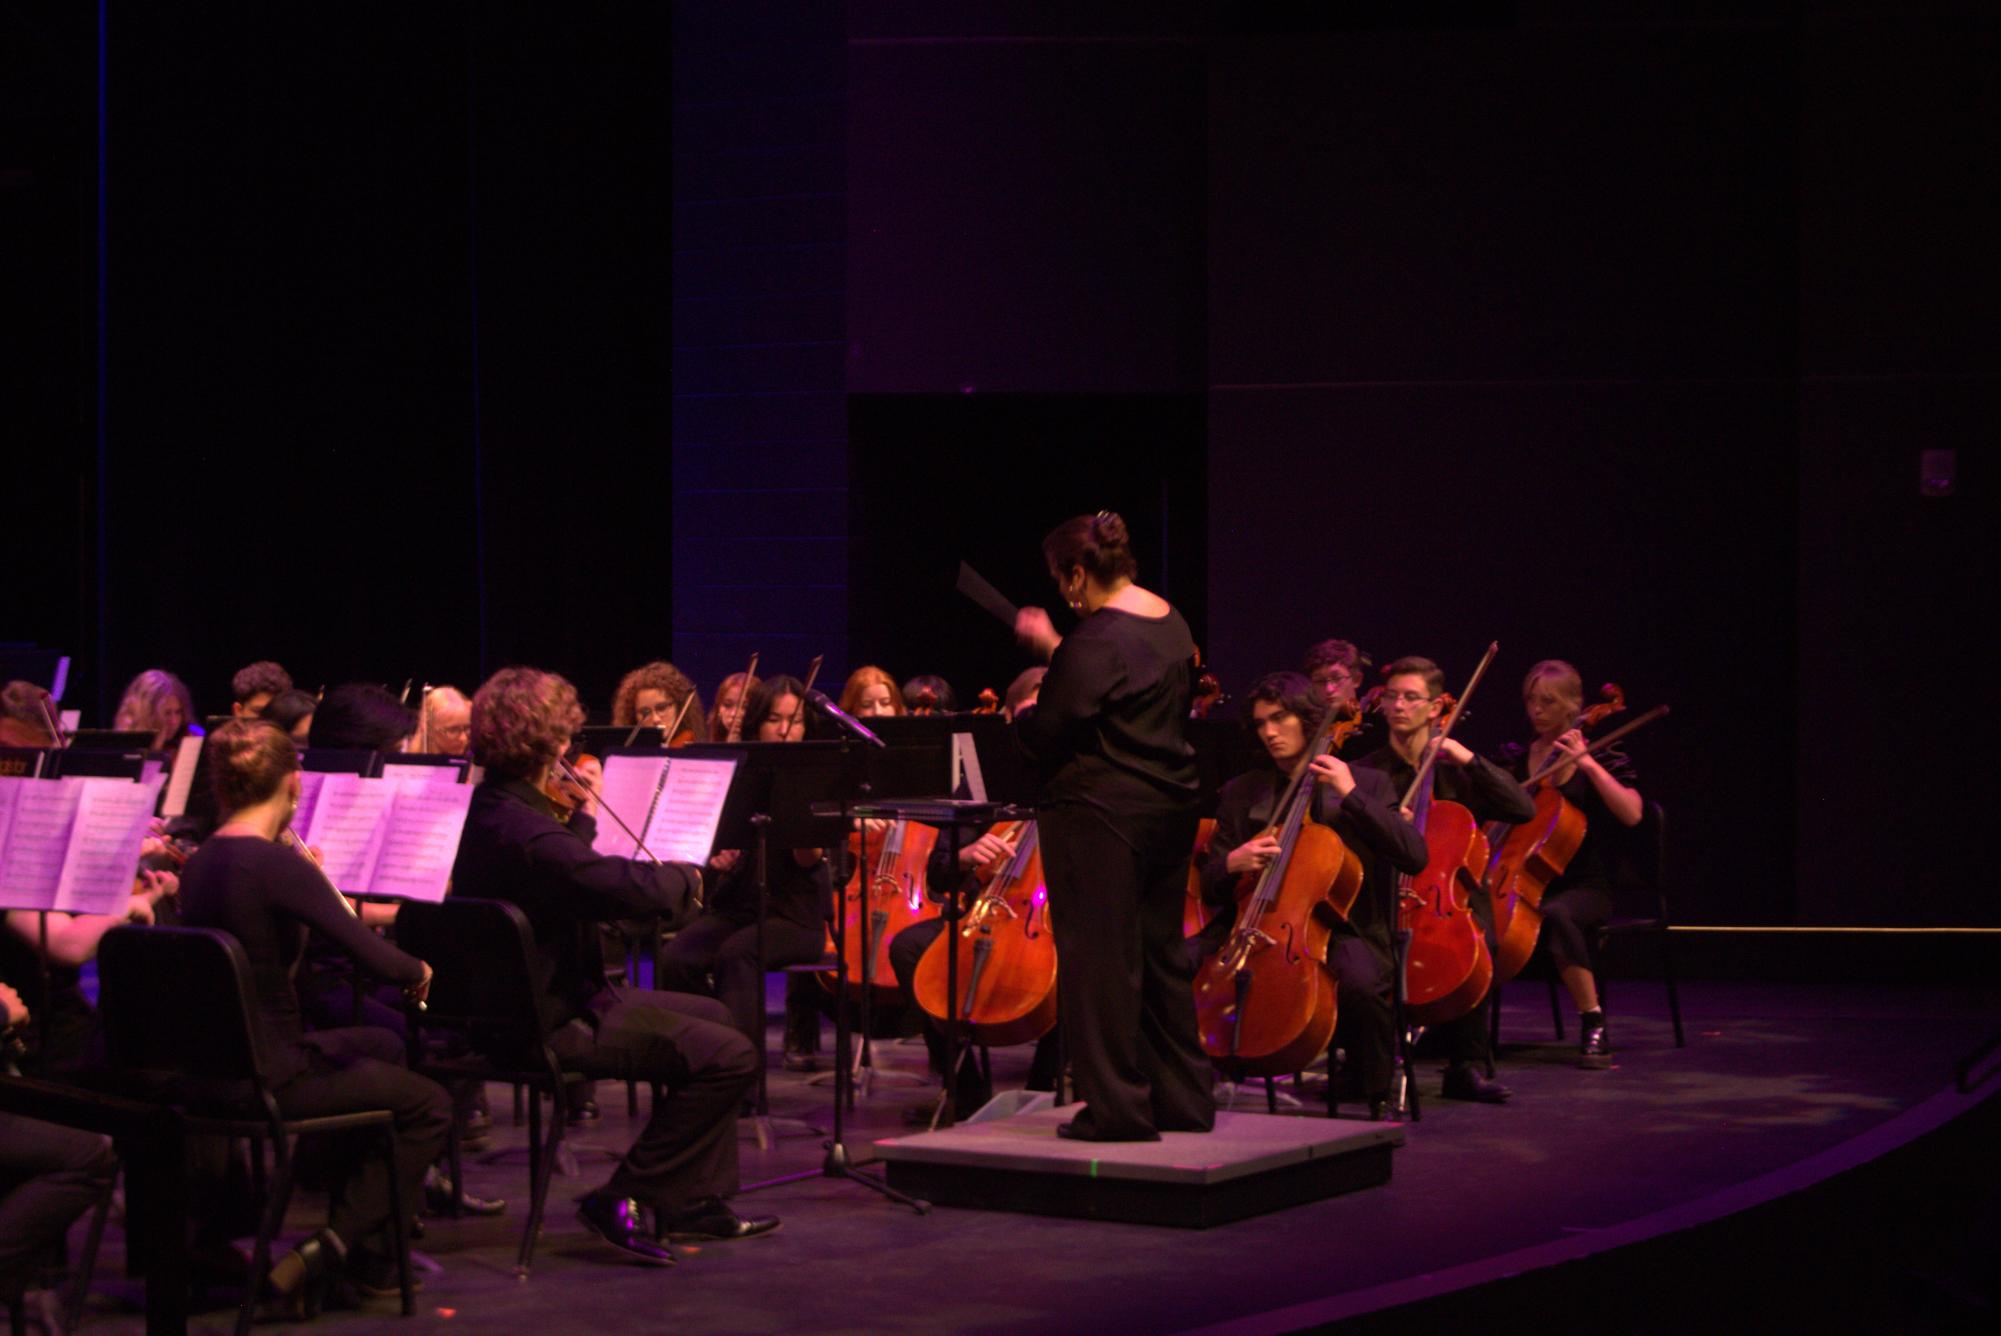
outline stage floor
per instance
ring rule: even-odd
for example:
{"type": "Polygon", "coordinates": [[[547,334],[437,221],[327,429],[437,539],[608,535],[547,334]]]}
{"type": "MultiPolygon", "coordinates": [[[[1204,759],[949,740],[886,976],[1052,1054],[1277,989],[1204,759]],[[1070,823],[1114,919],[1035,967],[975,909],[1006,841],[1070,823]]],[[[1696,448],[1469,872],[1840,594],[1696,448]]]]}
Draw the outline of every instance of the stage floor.
{"type": "MultiPolygon", "coordinates": [[[[1518,980],[1504,996],[1502,1078],[1515,1092],[1507,1107],[1474,1106],[1427,1098],[1386,1186],[1199,1231],[943,1207],[921,1217],[855,1185],[818,1178],[741,1198],[742,1211],[782,1215],[784,1229],[763,1240],[700,1249],[669,1274],[630,1265],[584,1234],[570,1210],[573,1198],[602,1179],[608,1161],[585,1154],[582,1180],[557,1177],[533,1278],[518,1284],[510,1274],[526,1189],[525,1160],[470,1169],[471,1189],[511,1199],[503,1218],[432,1222],[423,1248],[443,1269],[426,1277],[415,1322],[400,1325],[392,1307],[322,1316],[326,1328],[406,1330],[449,1322],[482,1330],[780,1332],[1184,1330],[1337,1296],[1610,1227],[1705,1197],[1848,1142],[1947,1087],[1953,1063],[2001,1021],[2001,991],[1690,983],[1683,988],[1689,1047],[1674,1049],[1660,988],[1637,981],[1616,987],[1611,1071],[1577,1071],[1569,1046],[1553,1044],[1544,984],[1518,980]]],[[[902,1111],[929,1096],[929,1087],[883,1083],[863,1102],[848,1139],[859,1158],[876,1138],[904,1134],[902,1111]]],[[[745,1181],[817,1166],[821,1140],[795,1121],[770,1151],[759,1151],[742,1128],[745,1181]]],[[[121,1236],[108,1234],[87,1320],[92,1331],[138,1331],[140,1319],[106,1290],[124,1289],[121,1236]]],[[[825,1127],[830,1095],[797,1075],[772,1073],[774,1113],[825,1127]]],[[[622,1149],[630,1138],[622,1087],[602,1086],[603,1120],[577,1141],[622,1149]]],[[[921,1072],[920,1044],[879,1046],[888,1068],[921,1072]]],[[[507,1091],[493,1089],[501,1145],[520,1145],[525,1131],[509,1126],[507,1091]]],[[[1020,1082],[1027,1049],[994,1054],[1000,1084],[1020,1082]]],[[[303,1233],[322,1208],[304,1195],[291,1224],[303,1233]]],[[[231,1313],[202,1315],[195,1328],[226,1331],[231,1313]]],[[[1423,1092],[1436,1096],[1438,1064],[1424,1063],[1423,1092]]],[[[1246,1089],[1236,1107],[1261,1111],[1263,1094],[1246,1089]]]]}

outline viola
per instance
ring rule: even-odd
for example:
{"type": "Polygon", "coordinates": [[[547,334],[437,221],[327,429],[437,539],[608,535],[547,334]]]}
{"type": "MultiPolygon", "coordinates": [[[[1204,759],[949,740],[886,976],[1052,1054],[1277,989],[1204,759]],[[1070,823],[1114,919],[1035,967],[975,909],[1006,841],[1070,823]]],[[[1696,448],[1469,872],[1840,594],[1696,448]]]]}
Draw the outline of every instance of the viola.
{"type": "Polygon", "coordinates": [[[1351,708],[1329,710],[1275,808],[1271,833],[1280,843],[1279,853],[1258,874],[1247,874],[1238,887],[1238,908],[1230,937],[1217,955],[1205,962],[1194,983],[1198,1026],[1205,1052],[1235,1078],[1296,1072],[1329,1045],[1337,1017],[1336,979],[1325,958],[1332,923],[1349,915],[1363,883],[1362,861],[1330,827],[1314,821],[1311,814],[1317,781],[1310,764],[1340,746],[1360,724],[1359,712],[1351,708]]]}
{"type": "Polygon", "coordinates": [[[1472,910],[1472,896],[1481,892],[1480,876],[1488,859],[1487,840],[1470,811],[1461,804],[1434,798],[1433,785],[1437,758],[1454,725],[1465,715],[1464,706],[1498,651],[1498,644],[1490,644],[1465,692],[1439,720],[1423,763],[1402,803],[1428,846],[1427,864],[1420,872],[1399,877],[1398,908],[1399,929],[1408,935],[1405,975],[1405,1012],[1411,1021],[1437,1025],[1464,1015],[1480,1003],[1493,981],[1493,962],[1485,936],[1472,910]]]}
{"type": "MultiPolygon", "coordinates": [[[[1483,885],[1493,904],[1496,940],[1495,969],[1497,982],[1515,977],[1532,956],[1543,919],[1540,906],[1549,886],[1564,873],[1589,831],[1585,814],[1562,795],[1553,776],[1574,764],[1560,752],[1554,752],[1525,783],[1535,800],[1536,814],[1531,820],[1510,828],[1495,822],[1488,830],[1495,849],[1484,874],[1483,885]]],[[[1587,732],[1626,707],[1624,692],[1616,683],[1601,687],[1601,701],[1582,712],[1573,726],[1587,732]]],[[[1592,744],[1593,753],[1667,712],[1662,705],[1592,744]]]]}
{"type": "Polygon", "coordinates": [[[999,825],[993,833],[1016,843],[1015,852],[983,869],[984,885],[960,921],[956,934],[943,934],[926,950],[913,977],[913,991],[920,1008],[942,1023],[953,1010],[960,1021],[969,1025],[973,1042],[993,1046],[1036,1041],[1056,1024],[1057,1015],[1057,956],[1049,919],[1036,824],[1032,821],[999,825]],[[960,994],[953,1008],[946,1004],[954,950],[960,994]]]}
{"type": "Polygon", "coordinates": [[[601,771],[601,761],[589,753],[580,753],[574,758],[559,758],[542,787],[542,793],[555,809],[558,820],[567,824],[575,813],[592,795],[593,788],[579,772],[582,767],[596,767],[601,771]]]}
{"type": "Polygon", "coordinates": [[[912,924],[936,916],[941,910],[927,897],[926,868],[937,838],[935,828],[897,819],[878,837],[849,835],[849,845],[856,866],[842,893],[843,949],[850,988],[857,992],[874,987],[880,997],[894,996],[899,988],[889,964],[888,948],[896,934],[912,924]],[[868,949],[866,959],[862,953],[865,926],[868,949]]]}

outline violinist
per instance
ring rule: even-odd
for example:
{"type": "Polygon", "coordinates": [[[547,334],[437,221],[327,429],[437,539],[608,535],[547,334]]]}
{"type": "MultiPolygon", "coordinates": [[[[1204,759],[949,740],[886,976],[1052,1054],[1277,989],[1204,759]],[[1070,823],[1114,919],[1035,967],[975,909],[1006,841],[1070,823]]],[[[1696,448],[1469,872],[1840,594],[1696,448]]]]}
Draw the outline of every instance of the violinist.
{"type": "MultiPolygon", "coordinates": [[[[761,1048],[759,1003],[765,970],[822,958],[832,888],[821,848],[771,849],[768,864],[762,960],[758,952],[759,917],[754,850],[721,850],[711,857],[705,879],[709,887],[705,908],[664,947],[660,958],[662,986],[689,992],[708,992],[704,981],[713,978],[713,994],[722,1001],[741,1033],[761,1048]]],[[[805,739],[805,685],[787,674],[767,679],[750,695],[743,721],[743,737],[754,742],[795,742],[805,739]]]]}
{"type": "Polygon", "coordinates": [[[153,734],[148,748],[157,751],[169,750],[184,734],[200,735],[203,731],[195,721],[194,705],[188,687],[176,675],[161,669],[151,669],[140,673],[126,686],[114,718],[114,728],[123,731],[149,731],[153,734]]]}
{"type": "Polygon", "coordinates": [[[312,720],[318,706],[318,700],[313,694],[294,688],[276,695],[257,716],[275,724],[292,738],[296,746],[303,748],[308,745],[312,720]]]}
{"type": "MultiPolygon", "coordinates": [[[[46,1053],[41,1050],[43,1027],[39,1024],[22,1033],[28,1051],[24,1064],[58,1079],[70,1078],[90,1065],[97,1015],[83,988],[82,971],[96,956],[100,940],[107,931],[124,923],[153,924],[158,906],[178,894],[179,877],[173,872],[147,870],[137,872],[125,913],[98,915],[50,911],[47,916],[46,986],[49,999],[46,1053]]],[[[41,927],[38,913],[22,910],[0,910],[0,978],[37,995],[42,988],[41,927]]]]}
{"type": "MultiPolygon", "coordinates": [[[[1394,1039],[1391,933],[1398,872],[1419,872],[1427,862],[1425,840],[1397,809],[1399,795],[1380,771],[1348,764],[1330,752],[1310,762],[1316,779],[1312,820],[1330,827],[1362,861],[1363,884],[1348,917],[1333,926],[1326,955],[1337,981],[1337,1024],[1334,1043],[1349,1053],[1352,1073],[1373,1117],[1380,1117],[1391,1092],[1394,1039]]],[[[1239,879],[1259,873],[1281,852],[1280,841],[1269,833],[1279,796],[1307,759],[1308,744],[1332,707],[1317,684],[1294,672],[1277,672],[1262,678],[1247,695],[1248,721],[1272,765],[1236,777],[1219,790],[1216,832],[1200,870],[1203,899],[1217,915],[1190,945],[1198,960],[1216,953],[1229,933],[1239,879]]],[[[1337,1080],[1329,1079],[1330,1106],[1337,1097],[1337,1080]]]]}
{"type": "Polygon", "coordinates": [[[702,874],[691,865],[653,863],[598,854],[591,847],[596,830],[595,803],[587,793],[565,824],[543,789],[584,715],[572,686],[559,675],[517,666],[499,671],[474,694],[471,753],[486,775],[473,797],[452,875],[453,893],[506,900],[521,908],[533,932],[542,1005],[555,1024],[548,1043],[564,1067],[598,1079],[656,1081],[664,1087],[641,1134],[606,1184],[584,1197],[578,1213],[591,1232],[636,1260],[664,1268],[676,1260],[658,1239],[736,1239],[775,1229],[776,1219],[742,1220],[721,1199],[738,1187],[735,1111],[755,1077],[755,1052],[715,1001],[685,994],[617,989],[607,984],[597,924],[648,913],[681,919],[693,905],[702,874]]]}
{"type": "Polygon", "coordinates": [[[1523,705],[1535,739],[1526,747],[1512,747],[1508,758],[1514,775],[1524,779],[1558,755],[1572,758],[1547,779],[1586,819],[1585,836],[1563,872],[1545,888],[1540,906],[1547,949],[1580,1016],[1580,1066],[1594,1070],[1610,1066],[1606,1021],[1590,964],[1589,940],[1610,917],[1612,906],[1611,860],[1606,850],[1615,829],[1636,827],[1644,816],[1644,804],[1625,756],[1614,750],[1589,756],[1585,739],[1574,725],[1583,707],[1583,685],[1576,668],[1563,660],[1545,660],[1533,666],[1523,682],[1523,705]]]}
{"type": "Polygon", "coordinates": [[[912,677],[902,688],[903,697],[913,711],[921,713],[954,713],[957,709],[955,694],[950,684],[940,676],[925,674],[912,677]]]}
{"type": "Polygon", "coordinates": [[[741,733],[743,713],[749,697],[761,684],[761,680],[748,671],[730,674],[719,685],[707,719],[708,734],[713,741],[732,740],[733,731],[741,733]]]}
{"type": "Polygon", "coordinates": [[[839,703],[844,711],[858,718],[901,716],[908,713],[905,695],[886,671],[873,665],[865,665],[850,674],[844,686],[839,703]]]}
{"type": "Polygon", "coordinates": [[[1194,753],[1185,735],[1193,686],[1195,644],[1184,619],[1166,600],[1140,586],[1124,520],[1103,510],[1064,522],[1043,539],[1043,555],[1054,584],[1080,620],[1069,637],[1059,637],[1042,608],[1023,608],[1016,619],[1017,638],[1049,666],[1036,704],[1017,712],[1012,726],[1020,744],[1044,775],[1037,816],[1051,924],[1061,965],[1060,1030],[1086,1109],[1058,1131],[1070,1139],[1152,1141],[1163,1131],[1209,1131],[1215,1115],[1210,1065],[1199,1041],[1190,966],[1180,930],[1199,785],[1194,753]]]}
{"type": "MultiPolygon", "coordinates": [[[[1433,661],[1415,655],[1398,659],[1387,667],[1380,708],[1388,728],[1387,744],[1361,757],[1356,764],[1383,772],[1399,796],[1408,790],[1432,743],[1433,731],[1443,712],[1444,675],[1433,661]]],[[[1518,782],[1497,764],[1479,757],[1454,739],[1444,740],[1433,775],[1436,798],[1465,805],[1478,822],[1521,823],[1534,815],[1534,802],[1518,782]]],[[[1510,1096],[1506,1087],[1484,1074],[1492,1052],[1488,1012],[1495,1002],[1492,992],[1461,1018],[1440,1025],[1449,1058],[1442,1093],[1447,1098],[1501,1104],[1510,1096]]],[[[1492,934],[1491,902],[1483,893],[1469,898],[1482,932],[1492,934]]]]}
{"type": "Polygon", "coordinates": [[[293,680],[280,664],[267,660],[254,662],[237,671],[231,679],[232,699],[231,712],[233,717],[242,718],[262,717],[265,708],[275,697],[293,689],[293,680]]]}
{"type": "MultiPolygon", "coordinates": [[[[619,682],[612,701],[612,724],[624,727],[652,727],[692,734],[688,741],[707,741],[709,720],[694,682],[669,662],[656,660],[628,672],[619,682]]],[[[674,743],[674,737],[663,738],[663,742],[674,743]]]]}
{"type": "Polygon", "coordinates": [[[469,699],[453,685],[441,685],[427,688],[421,701],[418,750],[428,755],[464,756],[469,752],[471,708],[469,699]]]}
{"type": "MultiPolygon", "coordinates": [[[[307,1032],[294,979],[308,936],[325,937],[417,1001],[429,991],[431,968],[369,933],[318,869],[285,843],[300,791],[297,754],[289,738],[268,721],[230,719],[208,744],[210,772],[225,821],[189,860],[182,879],[183,920],[190,925],[225,929],[241,943],[248,961],[268,1080],[279,1109],[292,1118],[374,1109],[390,1110],[394,1121],[396,1171],[404,1203],[416,1202],[419,1183],[445,1144],[451,1120],[451,1100],[439,1085],[406,1069],[403,1039],[392,1031],[366,1026],[307,1032]]],[[[271,1286],[282,1295],[314,1281],[331,1282],[343,1268],[349,1284],[372,1298],[397,1291],[396,1258],[388,1244],[392,1187],[380,1159],[364,1146],[350,1146],[327,1226],[273,1265],[271,1286]]]]}
{"type": "MultiPolygon", "coordinates": [[[[988,827],[961,847],[955,865],[948,846],[942,841],[934,847],[926,872],[926,883],[936,899],[948,886],[963,900],[979,888],[978,870],[1015,853],[1016,843],[993,835],[988,827]]],[[[928,1019],[916,1001],[913,982],[920,962],[946,926],[942,915],[912,923],[893,937],[887,955],[901,994],[906,1017],[928,1019]]],[[[991,1084],[976,1060],[964,1061],[957,1076],[955,1107],[962,1116],[982,1106],[992,1098],[991,1084]]],[[[1024,670],[1010,683],[1000,713],[1011,722],[1021,710],[1035,704],[1046,669],[1038,665],[1024,670]]],[[[1054,1089],[1058,1048],[1055,1042],[1057,1030],[1039,1040],[1026,1087],[1032,1090],[1054,1089]]],[[[938,1024],[928,1023],[922,1027],[932,1071],[943,1080],[950,1047],[938,1024]]],[[[914,1124],[933,1122],[936,1107],[934,1103],[906,1111],[906,1120],[914,1124]]]]}

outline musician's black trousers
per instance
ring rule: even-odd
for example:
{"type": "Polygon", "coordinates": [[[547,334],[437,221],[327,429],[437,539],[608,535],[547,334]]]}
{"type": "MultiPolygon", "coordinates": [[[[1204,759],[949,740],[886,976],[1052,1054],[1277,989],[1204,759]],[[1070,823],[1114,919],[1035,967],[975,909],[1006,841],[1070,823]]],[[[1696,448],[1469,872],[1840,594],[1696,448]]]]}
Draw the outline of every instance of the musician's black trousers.
{"type": "MultiPolygon", "coordinates": [[[[1347,1069],[1355,1073],[1364,1100],[1388,1099],[1392,1084],[1394,1065],[1393,959],[1387,948],[1348,932],[1331,935],[1326,958],[1337,979],[1337,1017],[1334,1044],[1345,1052],[1347,1069]]],[[[1330,1100],[1336,1087],[1330,1072],[1330,1100]]]]}
{"type": "Polygon", "coordinates": [[[37,1260],[64,1235],[70,1224],[104,1194],[116,1174],[117,1160],[107,1139],[93,1133],[0,1113],[0,1293],[9,1293],[26,1279],[37,1260]]]}
{"type": "Polygon", "coordinates": [[[1540,907],[1543,915],[1542,935],[1551,956],[1558,968],[1591,966],[1590,938],[1608,921],[1612,910],[1612,898],[1609,891],[1596,886],[1578,885],[1544,897],[1540,907]]]}
{"type": "Polygon", "coordinates": [[[739,1186],[736,1118],[742,1102],[755,1083],[758,1054],[720,1001],[690,994],[620,990],[613,1005],[598,1016],[595,1030],[584,1020],[574,1020],[551,1036],[551,1046],[563,1067],[598,1079],[660,1082],[664,1096],[654,1102],[649,1121],[605,1186],[619,1195],[633,1197],[666,1219],[707,1197],[730,1194],[739,1186]]]}
{"type": "MultiPolygon", "coordinates": [[[[414,1214],[420,1204],[419,1189],[426,1170],[442,1151],[452,1122],[452,1101],[441,1085],[404,1067],[405,1045],[396,1033],[372,1026],[309,1032],[299,1043],[310,1052],[306,1069],[273,1091],[282,1114],[297,1119],[379,1109],[391,1111],[395,1132],[395,1169],[405,1211],[414,1214]]],[[[391,1221],[389,1178],[375,1145],[357,1138],[343,1144],[342,1180],[335,1186],[328,1225],[351,1248],[362,1244],[387,1251],[387,1239],[374,1237],[391,1221]]]]}
{"type": "Polygon", "coordinates": [[[729,916],[705,912],[682,928],[660,954],[660,987],[690,993],[705,992],[704,975],[713,975],[714,995],[726,1005],[740,1031],[761,1050],[764,1038],[759,1027],[764,971],[786,965],[810,963],[821,959],[825,949],[825,928],[770,916],[765,921],[763,958],[759,959],[756,920],[746,925],[729,916]]]}
{"type": "Polygon", "coordinates": [[[1060,1029],[1079,1095],[1090,1107],[1077,1121],[1086,1136],[1114,1139],[1149,1139],[1159,1130],[1206,1131],[1214,1124],[1213,1078],[1197,1032],[1190,964],[1181,929],[1189,856],[1196,822],[1193,816],[1122,818],[1116,831],[1105,814],[1079,806],[1046,809],[1039,818],[1050,918],[1058,952],[1060,1029]]]}
{"type": "MultiPolygon", "coordinates": [[[[889,962],[898,982],[904,1006],[911,1015],[923,1015],[914,995],[914,976],[923,957],[944,930],[945,921],[942,916],[913,923],[896,934],[889,947],[889,962]]],[[[1060,1056],[1060,1027],[1039,1039],[1025,1086],[1032,1091],[1054,1090],[1060,1056]]],[[[991,1097],[990,1085],[980,1071],[976,1056],[968,1055],[961,1069],[958,1093],[958,1113],[963,1117],[991,1097]]],[[[944,1076],[949,1057],[942,1022],[924,1015],[923,1033],[933,1071],[944,1076]]],[[[962,977],[959,981],[962,990],[967,981],[962,977]]]]}

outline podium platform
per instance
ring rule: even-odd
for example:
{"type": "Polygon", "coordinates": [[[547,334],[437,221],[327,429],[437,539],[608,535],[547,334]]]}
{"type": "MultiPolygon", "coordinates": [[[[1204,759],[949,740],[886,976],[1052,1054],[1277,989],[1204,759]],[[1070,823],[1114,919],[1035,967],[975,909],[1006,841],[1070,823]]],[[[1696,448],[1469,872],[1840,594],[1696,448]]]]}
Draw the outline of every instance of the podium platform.
{"type": "Polygon", "coordinates": [[[873,1149],[893,1187],[936,1204],[1193,1228],[1207,1227],[1384,1184],[1391,1178],[1392,1152],[1406,1141],[1401,1125],[1219,1111],[1215,1130],[1207,1134],[1167,1133],[1156,1143],[1077,1142],[1057,1137],[1056,1128],[1083,1108],[1078,1103],[1056,1109],[1045,1094],[1025,1100],[1012,1091],[953,1128],[875,1141],[873,1149]]]}

